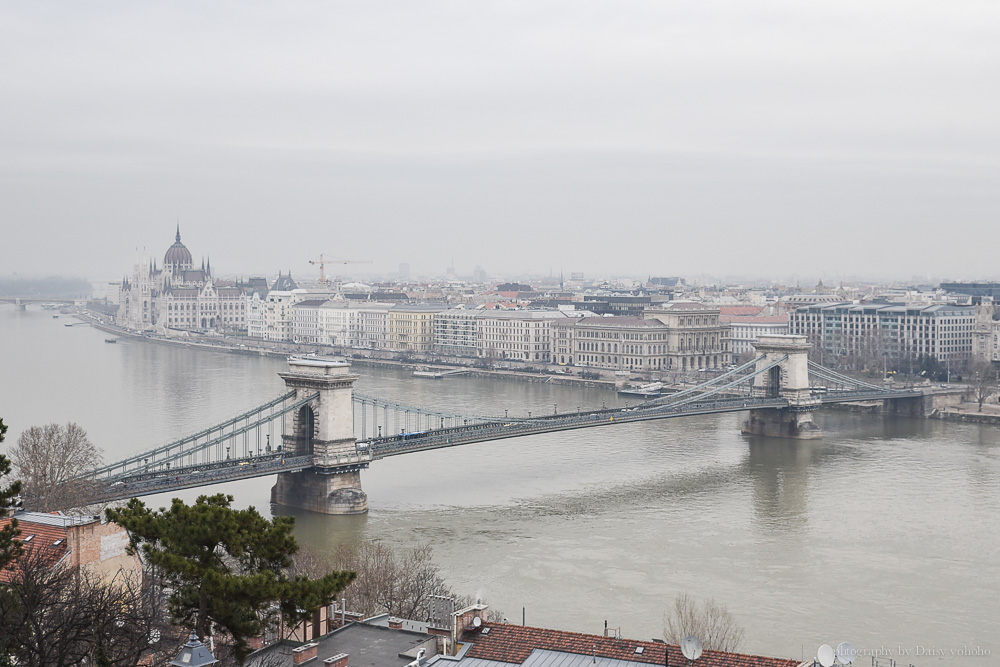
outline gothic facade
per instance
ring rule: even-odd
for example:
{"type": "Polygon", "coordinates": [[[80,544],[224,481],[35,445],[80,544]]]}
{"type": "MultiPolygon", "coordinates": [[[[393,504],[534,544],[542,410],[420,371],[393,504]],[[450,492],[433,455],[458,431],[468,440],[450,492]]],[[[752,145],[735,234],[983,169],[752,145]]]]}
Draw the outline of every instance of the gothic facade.
{"type": "Polygon", "coordinates": [[[120,288],[117,321],[119,325],[132,330],[165,333],[176,330],[229,332],[247,330],[246,297],[254,291],[254,285],[213,279],[210,261],[202,261],[200,268],[195,267],[191,253],[182,242],[178,226],[174,244],[169,247],[164,256],[162,267],[158,267],[156,261],[141,256],[136,262],[130,277],[124,278],[120,288]]]}

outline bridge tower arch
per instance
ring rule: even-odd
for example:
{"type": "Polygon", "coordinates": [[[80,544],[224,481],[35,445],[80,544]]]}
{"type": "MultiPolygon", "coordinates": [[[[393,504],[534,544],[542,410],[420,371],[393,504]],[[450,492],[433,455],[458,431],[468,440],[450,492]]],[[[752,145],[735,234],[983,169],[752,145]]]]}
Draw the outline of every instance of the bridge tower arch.
{"type": "Polygon", "coordinates": [[[752,409],[748,418],[742,426],[742,431],[748,434],[803,439],[816,439],[821,437],[821,431],[813,420],[813,411],[821,402],[812,396],[809,383],[808,370],[808,353],[810,346],[804,335],[761,335],[753,344],[760,358],[755,368],[760,371],[775,363],[779,364],[755,377],[752,386],[752,395],[761,398],[784,398],[787,402],[787,407],[764,408],[752,409]]]}
{"type": "Polygon", "coordinates": [[[286,415],[282,449],[290,456],[313,456],[313,466],[303,471],[279,473],[271,494],[273,503],[328,514],[360,514],[368,511],[367,496],[361,487],[360,471],[368,466],[371,456],[358,454],[355,444],[352,400],[353,384],[359,377],[350,373],[350,364],[344,360],[322,357],[290,357],[288,371],[279,374],[288,388],[296,391],[296,399],[317,395],[314,401],[286,415]]]}
{"type": "Polygon", "coordinates": [[[293,417],[291,437],[283,437],[283,450],[291,452],[294,456],[305,455],[314,455],[314,442],[316,438],[316,423],[315,412],[312,405],[304,405],[296,411],[293,417]]]}

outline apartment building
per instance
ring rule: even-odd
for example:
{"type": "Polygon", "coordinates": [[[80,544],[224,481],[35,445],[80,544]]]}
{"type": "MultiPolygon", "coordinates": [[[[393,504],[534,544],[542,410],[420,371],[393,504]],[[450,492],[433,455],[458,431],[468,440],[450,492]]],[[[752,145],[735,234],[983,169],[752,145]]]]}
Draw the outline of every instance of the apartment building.
{"type": "Polygon", "coordinates": [[[292,341],[294,336],[293,312],[292,307],[297,303],[305,299],[305,290],[272,290],[262,297],[259,293],[255,293],[247,299],[247,337],[271,341],[292,341]]]}
{"type": "Polygon", "coordinates": [[[403,352],[415,352],[422,353],[432,351],[434,342],[434,316],[448,308],[442,304],[396,304],[387,310],[385,342],[387,349],[403,352]]]}
{"type": "Polygon", "coordinates": [[[478,356],[496,360],[508,359],[532,362],[548,363],[551,358],[551,324],[555,321],[580,318],[582,311],[544,310],[488,310],[481,313],[476,322],[476,346],[478,356]]]}
{"type": "Polygon", "coordinates": [[[790,314],[790,333],[805,335],[829,364],[840,360],[849,364],[852,360],[881,358],[898,363],[905,359],[915,360],[921,357],[931,357],[942,363],[960,363],[969,358],[973,352],[973,334],[976,322],[975,307],[943,304],[917,305],[858,304],[846,302],[828,305],[815,305],[801,308],[790,314]]]}
{"type": "Polygon", "coordinates": [[[734,358],[744,355],[755,353],[753,344],[760,335],[789,334],[789,317],[788,313],[772,314],[768,308],[753,306],[720,306],[719,320],[721,325],[729,327],[730,350],[734,358]]]}
{"type": "Polygon", "coordinates": [[[666,369],[669,362],[668,346],[669,328],[657,320],[626,316],[618,317],[587,317],[571,321],[552,322],[551,331],[552,362],[610,370],[656,371],[666,369]]]}
{"type": "Polygon", "coordinates": [[[478,322],[483,312],[479,310],[460,308],[452,308],[435,314],[434,323],[434,350],[440,354],[463,357],[477,357],[477,336],[478,322]]]}

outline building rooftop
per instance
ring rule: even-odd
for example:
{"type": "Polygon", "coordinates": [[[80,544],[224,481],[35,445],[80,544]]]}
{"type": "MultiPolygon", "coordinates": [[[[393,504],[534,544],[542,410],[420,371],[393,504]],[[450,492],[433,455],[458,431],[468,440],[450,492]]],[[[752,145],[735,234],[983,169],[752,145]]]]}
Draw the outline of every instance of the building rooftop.
{"type": "Polygon", "coordinates": [[[644,328],[658,328],[665,329],[668,327],[658,320],[631,316],[614,316],[612,317],[584,317],[578,320],[578,326],[589,327],[644,328]]]}
{"type": "MultiPolygon", "coordinates": [[[[351,623],[333,632],[313,640],[318,644],[316,657],[307,664],[322,665],[324,660],[340,654],[347,654],[349,667],[380,667],[405,666],[414,661],[418,648],[437,641],[433,636],[423,633],[377,626],[366,623],[351,623]]],[[[293,664],[292,649],[301,646],[301,642],[282,641],[253,653],[246,663],[251,667],[282,667],[293,664]]]]}
{"type": "MultiPolygon", "coordinates": [[[[12,518],[17,520],[20,533],[17,539],[21,542],[26,551],[40,555],[42,563],[49,567],[54,566],[66,556],[69,550],[67,540],[67,528],[98,522],[98,518],[91,516],[79,517],[69,516],[58,513],[49,513],[21,511],[14,513],[12,517],[0,518],[0,530],[11,522],[12,518]]],[[[0,583],[10,583],[17,574],[10,569],[0,570],[0,583]]]]}
{"type": "Polygon", "coordinates": [[[720,315],[719,319],[720,323],[743,324],[786,324],[790,322],[788,313],[780,315],[720,315]]]}
{"type": "Polygon", "coordinates": [[[670,311],[718,311],[720,307],[698,302],[688,301],[671,301],[655,305],[647,310],[647,312],[670,311]]]}
{"type": "MultiPolygon", "coordinates": [[[[583,667],[587,665],[605,667],[628,667],[646,665],[664,665],[669,650],[670,663],[677,665],[687,665],[679,646],[649,641],[630,640],[557,630],[504,624],[487,623],[478,629],[464,634],[463,641],[473,642],[464,659],[458,662],[456,667],[505,667],[512,664],[524,667],[583,667]]],[[[697,667],[798,667],[801,663],[796,660],[705,650],[696,663],[697,667]]],[[[438,665],[451,664],[436,660],[438,665]]]]}
{"type": "Polygon", "coordinates": [[[719,308],[721,316],[755,316],[760,315],[765,308],[761,306],[720,306],[719,308]]]}

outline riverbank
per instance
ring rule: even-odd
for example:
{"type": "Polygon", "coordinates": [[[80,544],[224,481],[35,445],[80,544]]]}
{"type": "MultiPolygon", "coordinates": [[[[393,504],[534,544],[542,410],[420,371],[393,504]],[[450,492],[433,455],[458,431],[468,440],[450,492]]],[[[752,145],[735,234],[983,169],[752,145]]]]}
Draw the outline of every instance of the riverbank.
{"type": "Polygon", "coordinates": [[[984,404],[981,409],[977,403],[963,403],[959,405],[940,410],[936,410],[928,416],[928,418],[948,421],[983,424],[1000,425],[1000,404],[984,404]]]}
{"type": "MultiPolygon", "coordinates": [[[[600,373],[585,370],[586,378],[565,374],[565,367],[554,367],[540,373],[538,368],[520,369],[479,368],[475,364],[477,359],[462,359],[460,364],[453,360],[445,361],[434,355],[403,354],[386,350],[364,350],[251,339],[241,336],[207,335],[184,331],[174,336],[163,336],[129,331],[106,320],[104,315],[84,310],[75,310],[72,315],[102,331],[122,338],[204,350],[280,358],[310,354],[343,356],[356,366],[414,369],[418,367],[442,372],[457,371],[475,378],[537,384],[551,384],[582,388],[595,388],[615,391],[621,386],[622,378],[591,377],[600,373]]],[[[954,396],[950,405],[935,404],[934,409],[927,408],[926,418],[987,424],[1000,425],[1000,404],[985,404],[980,411],[977,404],[965,402],[966,397],[954,396]]],[[[827,405],[827,408],[858,412],[880,413],[884,410],[882,400],[827,405]]],[[[693,383],[689,381],[665,386],[666,392],[689,388],[693,383]]]]}
{"type": "Polygon", "coordinates": [[[464,374],[479,378],[496,379],[514,382],[545,383],[569,386],[616,390],[615,380],[580,378],[558,373],[543,373],[515,370],[477,368],[471,365],[444,363],[432,358],[389,359],[376,357],[381,351],[369,351],[361,352],[351,349],[247,339],[243,337],[191,335],[172,337],[133,332],[106,321],[93,313],[84,310],[73,312],[73,316],[104,332],[120,337],[135,340],[198,349],[282,358],[298,354],[326,354],[342,356],[350,360],[352,365],[374,367],[411,367],[415,365],[430,366],[440,371],[461,370],[464,374]]]}

